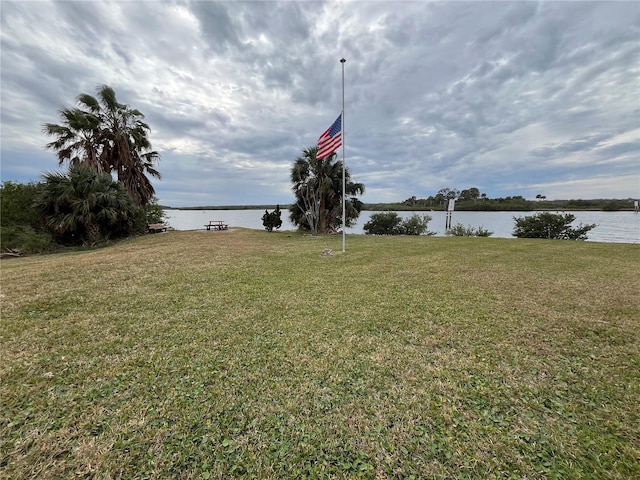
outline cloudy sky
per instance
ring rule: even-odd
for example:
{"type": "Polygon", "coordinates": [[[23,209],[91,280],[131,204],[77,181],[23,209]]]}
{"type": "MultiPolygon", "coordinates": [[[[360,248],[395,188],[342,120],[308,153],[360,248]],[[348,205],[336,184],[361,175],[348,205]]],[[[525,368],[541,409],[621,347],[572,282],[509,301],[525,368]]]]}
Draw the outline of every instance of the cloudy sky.
{"type": "Polygon", "coordinates": [[[107,84],[114,88],[120,101],[142,111],[152,130],[149,139],[162,156],[158,166],[163,178],[154,182],[160,204],[177,206],[291,203],[289,169],[303,148],[313,145],[342,109],[341,57],[345,57],[345,159],[354,179],[366,185],[365,202],[401,201],[411,196],[426,197],[445,187],[463,189],[475,187],[492,198],[519,194],[531,199],[540,193],[549,199],[640,198],[640,2],[407,2],[403,1],[303,2],[17,1],[1,0],[1,177],[3,181],[39,180],[41,173],[58,169],[55,154],[43,148],[49,140],[42,132],[43,122],[58,122],[58,109],[73,106],[78,93],[95,94],[97,85],[107,84]]]}

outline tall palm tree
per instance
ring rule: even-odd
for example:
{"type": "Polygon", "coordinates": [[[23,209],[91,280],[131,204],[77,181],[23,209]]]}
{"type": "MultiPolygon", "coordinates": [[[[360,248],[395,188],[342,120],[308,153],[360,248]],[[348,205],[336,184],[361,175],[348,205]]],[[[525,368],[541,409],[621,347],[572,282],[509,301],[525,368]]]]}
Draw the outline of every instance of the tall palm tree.
{"type": "MultiPolygon", "coordinates": [[[[327,233],[338,230],[342,223],[342,161],[336,161],[337,156],[334,154],[324,159],[317,159],[318,148],[314,146],[303,150],[303,155],[295,160],[291,170],[292,190],[296,198],[296,202],[290,210],[290,220],[299,227],[308,228],[314,233],[316,228],[319,233],[327,233]],[[314,218],[315,222],[308,222],[309,217],[314,218]]],[[[346,216],[345,225],[350,226],[358,217],[363,204],[354,196],[363,194],[365,189],[364,184],[352,182],[348,167],[345,171],[345,193],[348,197],[345,206],[346,216]]]]}
{"type": "Polygon", "coordinates": [[[90,166],[99,172],[116,173],[118,179],[138,205],[145,206],[153,196],[155,191],[147,175],[160,179],[160,175],[154,165],[159,159],[159,154],[152,149],[148,136],[151,128],[143,121],[144,116],[140,111],[117,101],[114,90],[105,84],[97,88],[98,98],[85,94],[79,95],[77,99],[78,107],[70,109],[63,108],[60,112],[62,124],[44,124],[44,132],[56,138],[45,147],[58,151],[59,166],[67,160],[71,166],[81,164],[90,166]]]}

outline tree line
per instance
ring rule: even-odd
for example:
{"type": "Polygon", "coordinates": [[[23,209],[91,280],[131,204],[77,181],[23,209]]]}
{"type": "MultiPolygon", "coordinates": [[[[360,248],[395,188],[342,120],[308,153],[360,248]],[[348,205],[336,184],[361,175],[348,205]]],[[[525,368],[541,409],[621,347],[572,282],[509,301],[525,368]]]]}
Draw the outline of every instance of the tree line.
{"type": "Polygon", "coordinates": [[[455,209],[462,211],[507,211],[582,210],[602,210],[606,211],[627,210],[633,210],[633,199],[603,199],[585,200],[579,199],[557,200],[546,200],[546,196],[538,194],[535,200],[528,200],[521,195],[492,198],[475,187],[461,190],[446,187],[439,190],[435,195],[431,195],[425,198],[410,197],[402,201],[393,203],[365,203],[362,210],[394,210],[398,211],[417,210],[445,210],[449,199],[456,200],[455,209]]]}

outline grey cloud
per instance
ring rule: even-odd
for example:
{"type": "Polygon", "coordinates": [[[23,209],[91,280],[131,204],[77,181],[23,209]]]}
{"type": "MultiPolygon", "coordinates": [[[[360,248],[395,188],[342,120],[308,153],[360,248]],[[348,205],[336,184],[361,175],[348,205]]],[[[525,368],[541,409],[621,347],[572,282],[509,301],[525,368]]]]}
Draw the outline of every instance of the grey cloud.
{"type": "Polygon", "coordinates": [[[591,151],[596,147],[611,137],[611,134],[596,134],[573,139],[569,141],[559,144],[543,146],[532,151],[531,154],[536,157],[554,157],[578,151],[591,151]]]}
{"type": "MultiPolygon", "coordinates": [[[[614,145],[611,145],[603,148],[598,152],[601,158],[608,159],[612,159],[617,160],[620,156],[624,156],[626,159],[626,154],[630,154],[637,157],[640,151],[640,138],[634,142],[619,143],[614,145]]],[[[640,163],[636,168],[637,173],[640,175],[640,163]]]]}
{"type": "Polygon", "coordinates": [[[237,27],[239,22],[237,17],[229,11],[229,4],[222,2],[197,1],[189,3],[189,8],[198,20],[200,24],[200,30],[208,45],[212,52],[219,54],[224,52],[232,47],[238,47],[240,44],[237,27]]]}

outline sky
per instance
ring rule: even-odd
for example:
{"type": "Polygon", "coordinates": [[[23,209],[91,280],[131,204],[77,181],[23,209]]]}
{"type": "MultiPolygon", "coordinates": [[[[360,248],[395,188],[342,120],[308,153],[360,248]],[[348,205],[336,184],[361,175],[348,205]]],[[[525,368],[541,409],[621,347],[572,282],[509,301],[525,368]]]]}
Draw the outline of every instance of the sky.
{"type": "Polygon", "coordinates": [[[120,101],[142,112],[151,129],[149,139],[161,157],[157,167],[163,178],[153,182],[160,205],[187,206],[286,204],[293,202],[289,170],[303,149],[312,146],[342,111],[342,57],[344,62],[344,157],[353,179],[365,185],[364,203],[403,201],[410,197],[426,198],[444,188],[477,188],[491,198],[521,195],[530,200],[541,194],[550,199],[640,198],[640,2],[340,1],[336,2],[290,1],[215,2],[211,1],[0,1],[1,114],[0,179],[15,182],[40,181],[43,173],[59,170],[56,154],[43,148],[51,139],[42,132],[43,123],[59,123],[59,108],[74,106],[79,93],[96,94],[98,85],[111,85],[120,101]]]}

